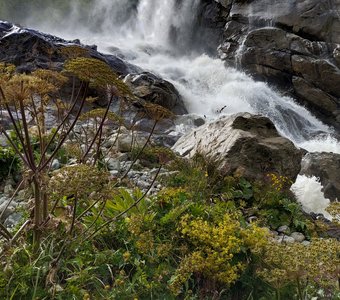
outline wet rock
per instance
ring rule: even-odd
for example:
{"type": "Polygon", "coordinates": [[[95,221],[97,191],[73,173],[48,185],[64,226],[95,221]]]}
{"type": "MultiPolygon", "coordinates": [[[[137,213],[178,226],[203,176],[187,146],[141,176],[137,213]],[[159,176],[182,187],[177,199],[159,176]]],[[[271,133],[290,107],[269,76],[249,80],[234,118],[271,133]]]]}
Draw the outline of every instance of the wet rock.
{"type": "Polygon", "coordinates": [[[256,116],[246,113],[229,116],[225,116],[211,123],[202,126],[187,134],[180,138],[174,146],[173,150],[179,152],[182,156],[191,157],[197,153],[203,154],[213,161],[219,164],[219,170],[224,175],[238,174],[252,180],[266,180],[268,173],[276,173],[289,178],[294,182],[300,170],[300,163],[302,156],[300,150],[296,148],[292,142],[285,138],[279,135],[274,125],[268,118],[260,116],[256,116]]]}
{"type": "Polygon", "coordinates": [[[286,93],[287,92],[308,108],[321,119],[328,124],[340,129],[340,120],[338,113],[340,106],[339,82],[340,78],[340,16],[335,12],[340,8],[339,0],[333,0],[321,2],[317,0],[300,1],[296,0],[288,1],[280,0],[276,1],[264,0],[259,1],[217,1],[225,6],[231,6],[229,14],[225,19],[226,24],[222,42],[219,48],[219,56],[230,64],[242,67],[256,79],[271,83],[286,93]]]}
{"type": "Polygon", "coordinates": [[[305,175],[310,177],[314,176],[321,179],[319,180],[323,186],[322,190],[326,198],[330,199],[332,201],[340,201],[340,154],[323,152],[319,153],[315,153],[309,153],[303,158],[302,162],[302,166],[300,174],[305,175]]]}
{"type": "Polygon", "coordinates": [[[188,112],[185,107],[182,99],[180,95],[174,86],[169,82],[162,79],[151,73],[147,72],[144,72],[139,74],[130,74],[126,76],[124,80],[131,89],[134,95],[146,101],[160,105],[172,111],[176,114],[184,114],[188,112]]]}

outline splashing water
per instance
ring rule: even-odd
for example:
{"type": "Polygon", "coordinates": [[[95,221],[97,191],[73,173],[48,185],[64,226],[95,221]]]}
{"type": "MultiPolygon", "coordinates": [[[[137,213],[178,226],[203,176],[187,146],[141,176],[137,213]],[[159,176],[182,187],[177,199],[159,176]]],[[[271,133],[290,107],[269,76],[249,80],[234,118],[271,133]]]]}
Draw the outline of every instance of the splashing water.
{"type": "MultiPolygon", "coordinates": [[[[295,103],[293,99],[281,95],[262,82],[256,82],[244,74],[232,68],[226,68],[221,60],[210,57],[204,54],[193,54],[195,49],[190,48],[195,27],[197,16],[201,0],[169,0],[165,1],[153,0],[95,0],[88,9],[84,10],[81,1],[72,1],[71,8],[67,13],[60,11],[49,2],[48,12],[53,17],[37,19],[39,12],[32,11],[31,18],[27,18],[25,24],[69,39],[80,38],[85,44],[97,44],[100,50],[104,52],[113,52],[119,50],[128,61],[157,74],[173,83],[182,95],[189,112],[207,117],[212,120],[223,114],[231,114],[241,112],[246,112],[265,115],[272,120],[281,134],[289,138],[298,146],[310,151],[322,151],[340,153],[340,144],[332,135],[332,129],[325,125],[303,107],[295,103]],[[178,55],[178,49],[182,55],[178,55]]],[[[306,210],[324,213],[324,207],[328,203],[321,193],[321,187],[316,178],[307,178],[299,176],[293,188],[306,210]]],[[[289,3],[279,0],[285,9],[289,8],[289,3]]],[[[272,8],[268,17],[275,17],[275,12],[272,8]]],[[[255,14],[260,12],[251,12],[255,14]]]]}
{"type": "Polygon", "coordinates": [[[308,177],[300,174],[297,178],[296,182],[292,185],[291,189],[295,194],[298,198],[304,210],[308,213],[314,212],[315,213],[320,213],[324,215],[327,219],[331,220],[332,216],[325,210],[328,206],[330,204],[330,200],[325,198],[322,191],[322,186],[318,178],[314,177],[308,177]]]}

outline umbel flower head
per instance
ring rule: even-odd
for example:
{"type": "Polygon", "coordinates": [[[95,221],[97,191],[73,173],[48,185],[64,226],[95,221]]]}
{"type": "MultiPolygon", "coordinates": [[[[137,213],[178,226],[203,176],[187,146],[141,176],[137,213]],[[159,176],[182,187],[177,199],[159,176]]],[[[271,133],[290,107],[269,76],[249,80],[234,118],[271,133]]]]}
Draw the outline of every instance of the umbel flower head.
{"type": "Polygon", "coordinates": [[[112,70],[109,65],[102,61],[97,59],[92,58],[78,57],[79,58],[72,59],[66,62],[64,66],[64,72],[65,74],[74,76],[80,79],[81,81],[89,83],[90,87],[101,89],[106,89],[110,87],[114,87],[114,92],[120,96],[128,96],[133,97],[133,96],[126,84],[121,80],[118,77],[112,70]]]}

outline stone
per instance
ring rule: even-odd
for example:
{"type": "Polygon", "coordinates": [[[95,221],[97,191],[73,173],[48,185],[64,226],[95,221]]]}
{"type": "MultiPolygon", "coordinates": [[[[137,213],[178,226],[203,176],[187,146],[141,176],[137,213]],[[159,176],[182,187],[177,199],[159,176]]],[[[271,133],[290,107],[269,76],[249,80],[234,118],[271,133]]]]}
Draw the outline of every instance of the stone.
{"type": "Polygon", "coordinates": [[[301,242],[300,243],[304,241],[305,240],[305,236],[302,233],[298,232],[293,232],[289,235],[297,242],[301,242]]]}
{"type": "Polygon", "coordinates": [[[113,158],[109,158],[105,160],[106,165],[109,171],[111,171],[115,170],[119,171],[121,167],[121,165],[120,161],[113,158]]]}
{"type": "Polygon", "coordinates": [[[295,243],[294,237],[293,239],[292,237],[285,235],[279,235],[274,237],[274,241],[276,241],[278,243],[283,243],[290,244],[295,243]]]}
{"type": "Polygon", "coordinates": [[[4,197],[3,196],[0,200],[0,216],[2,213],[2,217],[0,221],[2,222],[8,218],[13,212],[14,214],[15,209],[17,205],[18,204],[14,201],[13,201],[8,205],[8,200],[9,202],[10,198],[4,197]],[[6,209],[7,204],[8,206],[7,208],[6,209]]]}
{"type": "Polygon", "coordinates": [[[118,147],[118,151],[123,152],[129,152],[134,148],[141,148],[146,143],[147,139],[143,133],[138,133],[136,132],[132,133],[130,132],[126,134],[121,133],[118,137],[117,145],[118,147]]]}
{"type": "Polygon", "coordinates": [[[17,212],[15,212],[10,215],[9,216],[5,221],[4,224],[5,226],[10,228],[16,226],[20,221],[22,217],[22,214],[17,212]]]}
{"type": "Polygon", "coordinates": [[[13,194],[14,193],[14,189],[12,185],[10,184],[6,184],[4,188],[4,194],[9,195],[9,196],[13,194]]]}
{"type": "Polygon", "coordinates": [[[58,159],[53,159],[51,166],[52,171],[53,170],[57,170],[60,169],[61,165],[58,159]]]}
{"type": "Polygon", "coordinates": [[[305,246],[309,246],[311,242],[306,240],[302,241],[301,244],[305,246]]]}
{"type": "Polygon", "coordinates": [[[120,172],[119,174],[119,171],[115,170],[111,170],[110,173],[111,176],[115,178],[119,176],[120,172]]]}
{"type": "Polygon", "coordinates": [[[301,175],[305,175],[309,177],[315,176],[315,177],[319,178],[322,185],[323,186],[322,191],[324,194],[325,198],[327,198],[331,201],[340,201],[340,154],[332,153],[321,152],[321,153],[316,152],[314,153],[307,153],[304,157],[302,161],[302,165],[300,173],[301,175]]]}
{"type": "Polygon", "coordinates": [[[288,234],[290,232],[290,228],[286,225],[284,225],[280,226],[278,229],[277,227],[277,232],[282,233],[288,234]]]}
{"type": "Polygon", "coordinates": [[[125,77],[124,81],[132,90],[134,95],[148,102],[154,103],[162,106],[172,111],[176,114],[186,114],[187,112],[182,99],[180,95],[174,86],[169,82],[160,78],[153,74],[148,72],[145,72],[137,74],[130,74],[125,77]]]}
{"type": "Polygon", "coordinates": [[[248,113],[242,113],[231,116],[225,116],[213,122],[206,124],[183,136],[176,143],[172,149],[181,155],[187,157],[191,157],[198,153],[205,155],[208,159],[219,164],[218,169],[222,175],[239,175],[251,180],[267,180],[268,173],[275,173],[289,178],[294,182],[300,170],[300,164],[302,156],[300,150],[296,148],[292,142],[285,138],[279,135],[274,125],[268,118],[257,115],[252,115],[248,113]]]}

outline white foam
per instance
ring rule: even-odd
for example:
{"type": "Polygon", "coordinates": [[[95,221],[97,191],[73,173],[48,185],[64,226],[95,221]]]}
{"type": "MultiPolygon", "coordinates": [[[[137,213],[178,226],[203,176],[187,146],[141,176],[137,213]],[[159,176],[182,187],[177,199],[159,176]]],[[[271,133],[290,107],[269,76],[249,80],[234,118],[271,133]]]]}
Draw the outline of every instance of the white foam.
{"type": "Polygon", "coordinates": [[[330,220],[332,219],[331,215],[325,210],[328,206],[330,204],[330,200],[324,197],[322,190],[322,186],[318,178],[314,177],[308,177],[304,175],[298,175],[296,182],[292,185],[291,189],[297,197],[303,208],[308,214],[312,212],[316,213],[320,213],[330,220]]]}

